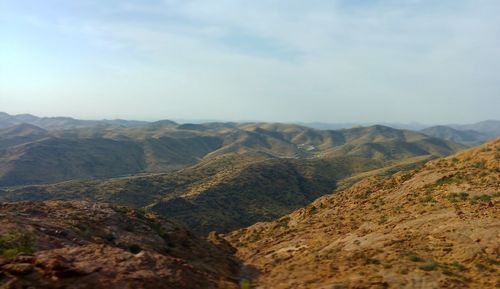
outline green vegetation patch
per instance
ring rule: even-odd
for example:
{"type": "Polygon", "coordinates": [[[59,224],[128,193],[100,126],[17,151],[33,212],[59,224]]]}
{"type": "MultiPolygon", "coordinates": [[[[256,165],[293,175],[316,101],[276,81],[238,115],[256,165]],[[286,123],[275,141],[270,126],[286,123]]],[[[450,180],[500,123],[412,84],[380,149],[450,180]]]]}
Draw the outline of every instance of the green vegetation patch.
{"type": "Polygon", "coordinates": [[[408,254],[408,259],[413,262],[422,262],[423,260],[423,259],[416,255],[412,254],[410,254],[409,256],[408,254]]]}
{"type": "Polygon", "coordinates": [[[34,246],[35,241],[34,237],[28,234],[23,234],[19,232],[14,231],[10,231],[1,235],[0,236],[0,255],[7,257],[13,257],[20,253],[32,253],[35,251],[34,246]]]}
{"type": "Polygon", "coordinates": [[[378,224],[380,225],[385,224],[388,220],[388,219],[386,215],[381,215],[379,219],[379,220],[378,224]]]}
{"type": "Polygon", "coordinates": [[[369,264],[378,265],[382,262],[376,258],[374,258],[366,256],[367,257],[363,258],[364,264],[367,265],[369,264]]]}
{"type": "Polygon", "coordinates": [[[473,164],[474,167],[481,169],[485,168],[486,163],[485,160],[480,160],[482,161],[478,161],[473,164]]]}
{"type": "Polygon", "coordinates": [[[475,204],[476,203],[489,203],[492,199],[492,197],[491,196],[486,194],[481,194],[483,195],[475,196],[471,199],[471,203],[475,204]]]}
{"type": "Polygon", "coordinates": [[[419,202],[426,203],[434,203],[437,201],[431,196],[433,195],[426,195],[424,196],[419,199],[421,201],[419,202]]]}
{"type": "Polygon", "coordinates": [[[282,218],[277,221],[279,227],[284,227],[282,228],[288,229],[289,227],[289,225],[290,217],[287,216],[282,218]]]}
{"type": "Polygon", "coordinates": [[[460,263],[455,261],[455,262],[451,264],[452,267],[460,271],[466,271],[467,269],[464,265],[460,263]]]}
{"type": "Polygon", "coordinates": [[[451,202],[455,202],[464,201],[468,199],[469,198],[469,194],[466,192],[462,192],[458,193],[449,193],[446,198],[451,202]]]}
{"type": "Polygon", "coordinates": [[[436,270],[439,266],[439,264],[435,262],[432,261],[420,266],[419,265],[419,269],[426,271],[432,271],[436,270]]]}
{"type": "Polygon", "coordinates": [[[251,236],[249,238],[248,242],[253,243],[254,243],[262,239],[263,235],[262,237],[262,232],[260,231],[257,231],[253,232],[251,236]]]}

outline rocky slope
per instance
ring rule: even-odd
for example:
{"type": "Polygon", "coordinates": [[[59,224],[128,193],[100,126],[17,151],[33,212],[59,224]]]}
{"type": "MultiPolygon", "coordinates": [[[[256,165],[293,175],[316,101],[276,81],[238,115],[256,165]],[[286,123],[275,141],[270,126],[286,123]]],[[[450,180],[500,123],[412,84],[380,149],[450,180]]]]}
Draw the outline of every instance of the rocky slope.
{"type": "Polygon", "coordinates": [[[499,271],[500,267],[499,253],[500,225],[499,214],[500,178],[500,138],[484,145],[442,159],[431,161],[420,169],[409,172],[398,173],[390,177],[373,177],[365,179],[346,190],[320,198],[307,207],[296,211],[274,222],[262,223],[228,234],[225,238],[238,249],[237,256],[257,269],[259,273],[248,273],[256,288],[489,288],[500,287],[499,271]]]}
{"type": "Polygon", "coordinates": [[[240,265],[236,259],[232,257],[233,249],[222,240],[212,234],[211,241],[198,238],[175,224],[150,214],[146,214],[126,208],[82,201],[49,201],[45,202],[23,202],[0,205],[0,288],[173,288],[237,288],[240,265]]]}

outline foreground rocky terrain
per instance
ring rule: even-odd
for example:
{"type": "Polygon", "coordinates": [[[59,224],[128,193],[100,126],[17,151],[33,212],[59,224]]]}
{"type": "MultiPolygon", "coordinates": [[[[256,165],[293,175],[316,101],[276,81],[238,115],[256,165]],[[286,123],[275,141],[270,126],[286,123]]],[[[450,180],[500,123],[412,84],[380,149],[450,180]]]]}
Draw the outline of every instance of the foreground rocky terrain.
{"type": "Polygon", "coordinates": [[[48,201],[44,202],[23,202],[0,205],[0,288],[173,288],[237,288],[237,275],[240,267],[236,259],[232,257],[233,250],[222,240],[212,235],[211,241],[199,238],[171,223],[155,216],[126,208],[81,201],[48,201]]]}
{"type": "Polygon", "coordinates": [[[396,174],[390,177],[374,177],[368,178],[343,191],[320,198],[307,207],[296,211],[274,222],[262,223],[229,234],[225,237],[238,249],[237,256],[258,270],[259,274],[253,274],[255,288],[480,288],[498,288],[500,284],[499,272],[500,268],[500,222],[499,218],[500,176],[500,138],[482,146],[461,152],[455,155],[430,162],[418,170],[396,174]]]}

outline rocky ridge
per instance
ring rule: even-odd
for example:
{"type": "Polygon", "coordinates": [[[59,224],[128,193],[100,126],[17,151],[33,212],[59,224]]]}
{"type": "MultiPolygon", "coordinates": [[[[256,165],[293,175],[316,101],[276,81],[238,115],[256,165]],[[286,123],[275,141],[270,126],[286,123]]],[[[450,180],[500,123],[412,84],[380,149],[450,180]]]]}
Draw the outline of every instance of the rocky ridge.
{"type": "Polygon", "coordinates": [[[441,159],[431,161],[421,168],[410,172],[398,173],[390,177],[373,177],[365,179],[346,190],[320,198],[307,207],[272,222],[256,224],[248,228],[236,231],[225,236],[238,250],[237,256],[260,271],[259,275],[253,275],[256,288],[493,288],[500,286],[498,271],[500,267],[499,252],[500,227],[499,212],[500,178],[500,138],[484,145],[441,159]]]}
{"type": "Polygon", "coordinates": [[[43,202],[23,202],[0,205],[0,265],[0,288],[223,288],[237,288],[239,264],[237,259],[232,256],[233,249],[214,235],[210,236],[211,241],[197,237],[173,223],[160,218],[152,214],[126,208],[84,201],[47,201],[43,202]]]}

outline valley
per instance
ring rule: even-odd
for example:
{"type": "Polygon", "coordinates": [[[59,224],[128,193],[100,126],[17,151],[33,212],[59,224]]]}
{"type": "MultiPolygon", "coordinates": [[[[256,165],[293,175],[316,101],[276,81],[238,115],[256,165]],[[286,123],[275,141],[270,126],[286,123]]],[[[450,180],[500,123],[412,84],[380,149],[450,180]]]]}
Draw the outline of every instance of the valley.
{"type": "Polygon", "coordinates": [[[0,153],[0,183],[4,188],[0,195],[0,201],[47,200],[57,199],[72,200],[87,199],[97,202],[107,202],[151,211],[173,220],[199,234],[205,235],[212,231],[226,232],[248,226],[261,221],[271,221],[308,204],[317,198],[341,187],[346,187],[367,175],[386,175],[402,169],[411,169],[431,159],[447,155],[463,148],[460,144],[427,136],[417,132],[395,129],[379,125],[337,130],[318,130],[296,125],[275,123],[229,123],[177,124],[168,120],[142,126],[120,127],[93,126],[66,130],[48,131],[30,124],[22,124],[2,130],[4,138],[14,143],[0,153]]]}

